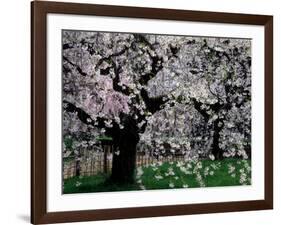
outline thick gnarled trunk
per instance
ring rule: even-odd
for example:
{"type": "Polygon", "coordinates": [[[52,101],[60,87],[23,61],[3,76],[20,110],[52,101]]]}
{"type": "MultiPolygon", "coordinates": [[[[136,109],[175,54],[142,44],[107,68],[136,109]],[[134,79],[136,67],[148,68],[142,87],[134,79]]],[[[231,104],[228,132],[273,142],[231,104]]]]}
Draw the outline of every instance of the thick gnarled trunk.
{"type": "Polygon", "coordinates": [[[124,139],[120,145],[117,149],[117,150],[113,157],[112,169],[112,173],[110,179],[112,182],[117,183],[134,183],[134,173],[136,166],[136,143],[133,143],[128,140],[124,139]]]}
{"type": "Polygon", "coordinates": [[[136,167],[136,147],[139,140],[139,136],[137,132],[137,128],[135,122],[131,117],[127,116],[124,119],[124,129],[121,129],[119,133],[114,138],[114,151],[112,167],[112,171],[111,175],[110,180],[115,183],[134,183],[135,179],[134,178],[134,174],[136,167]]]}

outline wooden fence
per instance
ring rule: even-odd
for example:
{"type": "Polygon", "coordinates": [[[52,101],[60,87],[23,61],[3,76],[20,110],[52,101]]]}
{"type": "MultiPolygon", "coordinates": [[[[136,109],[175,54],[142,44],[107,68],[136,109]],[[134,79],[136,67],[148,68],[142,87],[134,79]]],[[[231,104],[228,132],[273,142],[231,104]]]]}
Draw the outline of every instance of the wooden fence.
{"type": "MultiPolygon", "coordinates": [[[[103,151],[105,152],[96,153],[94,158],[85,158],[84,160],[82,156],[80,163],[79,164],[79,172],[81,176],[90,176],[95,175],[99,173],[108,173],[111,171],[112,167],[112,152],[107,151],[103,151]]],[[[136,165],[137,167],[151,165],[152,163],[161,162],[181,161],[185,158],[182,156],[167,156],[158,158],[151,156],[148,154],[138,153],[136,159],[136,165]]],[[[64,179],[72,177],[77,175],[77,164],[75,160],[73,159],[63,163],[63,175],[64,179]]]]}

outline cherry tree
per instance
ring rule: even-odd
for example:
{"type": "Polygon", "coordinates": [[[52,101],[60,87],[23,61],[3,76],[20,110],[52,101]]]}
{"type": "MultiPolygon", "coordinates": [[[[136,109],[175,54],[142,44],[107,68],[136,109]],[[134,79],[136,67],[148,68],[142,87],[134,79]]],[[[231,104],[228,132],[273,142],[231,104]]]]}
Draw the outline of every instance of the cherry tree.
{"type": "Polygon", "coordinates": [[[191,51],[187,54],[192,58],[188,60],[187,64],[191,73],[189,77],[192,81],[194,88],[187,87],[190,99],[193,103],[196,110],[203,116],[206,123],[206,130],[209,130],[212,138],[211,153],[218,159],[222,158],[223,154],[226,156],[235,156],[237,153],[245,158],[250,157],[251,115],[251,55],[250,40],[236,39],[228,39],[211,38],[193,42],[192,47],[184,46],[191,51]]]}
{"type": "Polygon", "coordinates": [[[114,151],[111,178],[112,182],[127,183],[134,182],[134,173],[136,165],[136,152],[138,146],[144,146],[156,155],[179,152],[189,158],[204,156],[212,154],[216,159],[229,156],[240,155],[245,158],[249,155],[250,137],[251,61],[250,40],[177,36],[99,32],[63,31],[63,107],[65,116],[63,129],[66,134],[75,126],[79,129],[85,126],[92,135],[103,134],[112,138],[114,151]],[[84,125],[76,125],[82,122],[84,125]]]}

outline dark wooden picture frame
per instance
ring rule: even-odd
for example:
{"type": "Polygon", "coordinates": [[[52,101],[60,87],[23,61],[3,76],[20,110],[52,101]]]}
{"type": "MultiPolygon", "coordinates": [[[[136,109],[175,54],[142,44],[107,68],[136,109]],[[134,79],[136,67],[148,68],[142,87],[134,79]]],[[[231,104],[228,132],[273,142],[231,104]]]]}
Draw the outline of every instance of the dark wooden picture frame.
{"type": "Polygon", "coordinates": [[[36,1],[31,3],[31,223],[36,224],[98,220],[120,219],[125,218],[150,217],[224,212],[254,210],[273,209],[273,16],[209,12],[179,10],[114,6],[83,4],[36,1]],[[264,163],[265,167],[264,200],[193,204],[140,207],[90,210],[78,211],[54,212],[47,212],[47,165],[46,161],[47,149],[47,97],[46,93],[47,69],[47,13],[105,16],[170,20],[207,22],[218,23],[259,25],[264,26],[265,48],[265,72],[265,125],[265,143],[264,150],[265,158],[264,163]]]}

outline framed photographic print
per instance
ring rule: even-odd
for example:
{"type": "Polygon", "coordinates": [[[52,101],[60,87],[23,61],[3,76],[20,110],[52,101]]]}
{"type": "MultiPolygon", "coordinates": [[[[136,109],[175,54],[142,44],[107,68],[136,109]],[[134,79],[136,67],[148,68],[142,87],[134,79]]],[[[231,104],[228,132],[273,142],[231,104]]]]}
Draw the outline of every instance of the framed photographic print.
{"type": "Polygon", "coordinates": [[[31,93],[32,106],[31,189],[31,222],[35,224],[191,214],[269,209],[273,208],[273,16],[179,10],[36,1],[31,3],[32,52],[31,93]]]}

